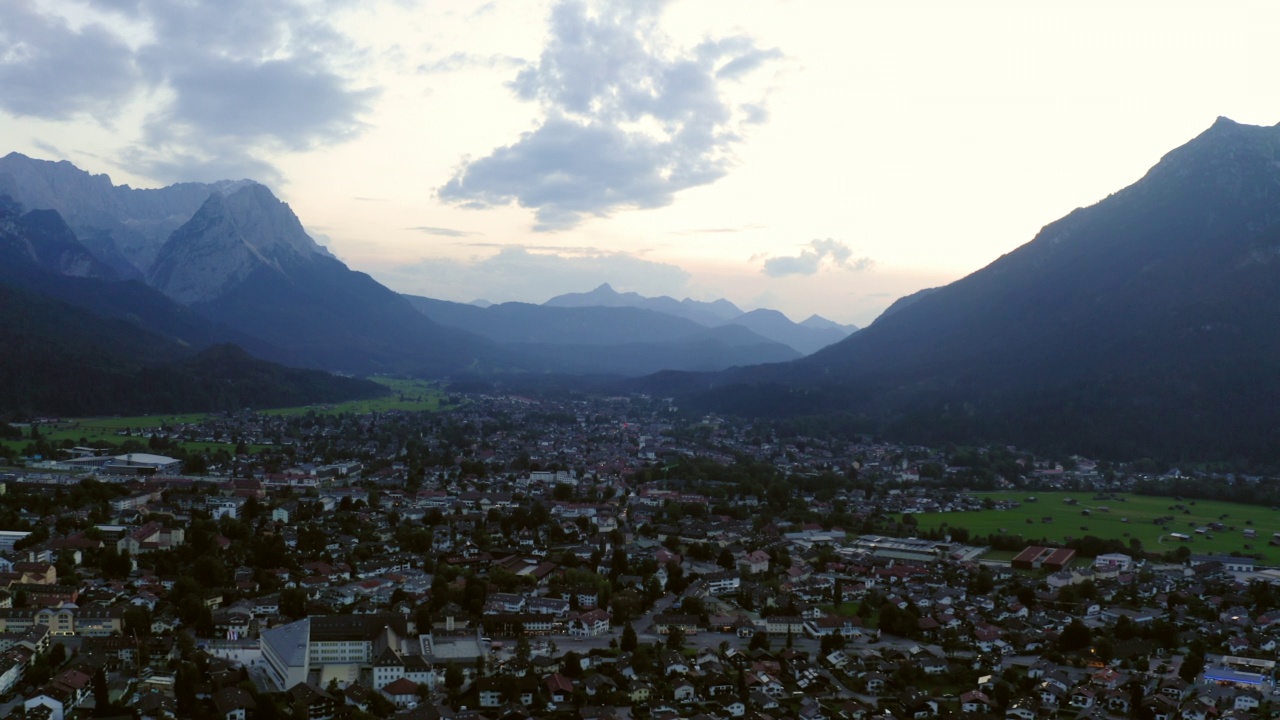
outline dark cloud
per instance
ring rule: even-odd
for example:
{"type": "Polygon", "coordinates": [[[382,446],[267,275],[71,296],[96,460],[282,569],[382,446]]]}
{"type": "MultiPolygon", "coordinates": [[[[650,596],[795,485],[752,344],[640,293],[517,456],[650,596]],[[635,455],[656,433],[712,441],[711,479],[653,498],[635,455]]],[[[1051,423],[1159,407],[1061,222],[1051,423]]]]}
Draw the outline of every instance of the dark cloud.
{"type": "Polygon", "coordinates": [[[349,138],[364,129],[361,122],[378,90],[355,84],[350,71],[363,60],[363,51],[331,24],[332,10],[356,0],[219,0],[215,2],[174,2],[170,0],[100,0],[91,9],[147,28],[154,41],[132,47],[123,36],[101,24],[90,23],[73,29],[65,19],[26,0],[0,1],[0,111],[60,120],[88,113],[106,126],[114,122],[124,103],[146,92],[156,99],[145,118],[142,142],[122,152],[117,161],[132,171],[165,181],[198,177],[169,173],[217,169],[234,178],[249,175],[261,180],[278,179],[279,173],[262,159],[269,152],[303,150],[349,138]]]}
{"type": "Polygon", "coordinates": [[[678,191],[714,182],[727,173],[743,121],[723,97],[718,82],[738,78],[777,55],[777,51],[757,49],[751,39],[740,37],[704,42],[691,51],[672,52],[658,25],[662,1],[610,2],[593,13],[583,1],[566,0],[552,8],[549,40],[538,61],[525,67],[510,85],[519,98],[540,103],[548,115],[540,126],[482,158],[467,161],[438,192],[440,199],[473,209],[515,204],[536,210],[536,230],[569,229],[589,216],[603,216],[622,208],[652,208],[668,205],[678,191]]]}
{"type": "Polygon", "coordinates": [[[478,233],[448,228],[428,226],[419,226],[408,229],[422,232],[428,234],[449,237],[466,237],[480,234],[478,233]]]}
{"type": "Polygon", "coordinates": [[[141,76],[133,51],[122,39],[101,25],[92,23],[74,30],[63,18],[40,11],[30,0],[8,0],[0,3],[0,109],[17,116],[30,116],[53,120],[64,120],[85,112],[104,122],[108,121],[119,107],[137,92],[141,76]]]}
{"type": "Polygon", "coordinates": [[[272,142],[291,150],[304,150],[320,143],[338,141],[354,134],[362,127],[356,118],[366,111],[375,93],[371,90],[350,90],[343,79],[332,73],[315,70],[302,60],[232,61],[214,59],[177,70],[169,77],[169,86],[176,94],[173,104],[166,110],[153,116],[148,124],[147,133],[152,140],[184,139],[188,132],[207,137],[233,138],[250,143],[272,142]]]}
{"type": "Polygon", "coordinates": [[[875,262],[869,257],[854,257],[854,251],[846,244],[828,238],[824,240],[814,240],[797,256],[777,256],[765,259],[761,272],[771,277],[781,277],[789,275],[814,275],[824,264],[830,267],[852,271],[863,271],[872,268],[875,262]]]}

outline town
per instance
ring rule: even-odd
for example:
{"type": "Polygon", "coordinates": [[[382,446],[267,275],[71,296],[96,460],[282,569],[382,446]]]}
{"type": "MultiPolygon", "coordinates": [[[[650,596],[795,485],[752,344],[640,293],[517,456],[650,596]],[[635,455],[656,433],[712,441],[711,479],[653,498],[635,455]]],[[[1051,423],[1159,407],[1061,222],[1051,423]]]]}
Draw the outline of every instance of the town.
{"type": "MultiPolygon", "coordinates": [[[[1269,497],[1270,481],[1256,476],[1198,477],[1145,463],[1111,465],[1077,457],[1045,458],[1014,448],[935,448],[710,416],[687,418],[668,400],[641,396],[550,399],[457,392],[440,412],[249,412],[165,421],[107,442],[49,438],[68,422],[50,419],[8,429],[21,439],[0,479],[0,714],[16,718],[418,719],[836,718],[913,720],[957,716],[1016,719],[1248,720],[1273,717],[1274,660],[1280,639],[1280,578],[1261,554],[1199,552],[1230,519],[1175,533],[1173,518],[1196,503],[1187,496],[1160,522],[1167,547],[1084,535],[1069,542],[1040,543],[1037,533],[1059,518],[1089,516],[1074,497],[1054,503],[1033,496],[1062,490],[1096,500],[1095,515],[1142,492],[1226,488],[1232,500],[1269,497]],[[1037,520],[984,533],[965,518],[1034,507],[1037,520]],[[1016,491],[1020,500],[993,500],[987,491],[1016,491]],[[945,527],[924,521],[946,512],[945,527]]],[[[1236,534],[1262,545],[1271,529],[1252,526],[1236,534]]]]}

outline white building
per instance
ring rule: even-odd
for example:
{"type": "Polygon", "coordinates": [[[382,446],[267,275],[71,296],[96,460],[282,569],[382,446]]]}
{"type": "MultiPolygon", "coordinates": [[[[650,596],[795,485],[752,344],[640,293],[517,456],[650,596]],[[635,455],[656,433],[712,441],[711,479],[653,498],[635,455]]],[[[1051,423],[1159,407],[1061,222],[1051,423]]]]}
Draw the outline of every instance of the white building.
{"type": "Polygon", "coordinates": [[[320,670],[322,687],[334,678],[341,682],[353,682],[358,679],[361,670],[370,667],[389,648],[398,650],[408,634],[407,623],[403,616],[391,614],[345,615],[311,617],[262,632],[262,656],[267,665],[268,675],[279,690],[283,691],[307,679],[312,670],[320,670]]]}
{"type": "Polygon", "coordinates": [[[584,613],[568,622],[568,635],[579,637],[593,637],[608,633],[610,626],[610,617],[607,611],[600,609],[596,609],[584,613]]]}

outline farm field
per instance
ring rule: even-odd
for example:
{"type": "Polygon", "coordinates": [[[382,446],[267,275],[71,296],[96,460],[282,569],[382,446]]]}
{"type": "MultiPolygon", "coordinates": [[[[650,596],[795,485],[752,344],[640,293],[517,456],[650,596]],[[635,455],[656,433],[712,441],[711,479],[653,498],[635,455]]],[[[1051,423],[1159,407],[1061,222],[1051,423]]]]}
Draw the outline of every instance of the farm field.
{"type": "MultiPolygon", "coordinates": [[[[388,387],[388,393],[382,397],[329,405],[319,405],[262,410],[263,414],[280,415],[301,415],[310,412],[333,415],[346,413],[361,414],[394,410],[435,412],[449,407],[446,392],[426,381],[376,377],[370,379],[388,387]]],[[[159,415],[70,419],[64,419],[56,424],[41,424],[40,433],[51,442],[58,443],[68,440],[78,444],[99,441],[120,444],[127,438],[119,433],[126,429],[145,436],[146,431],[174,425],[201,422],[210,416],[203,413],[159,415]]],[[[224,443],[188,442],[183,446],[190,451],[209,451],[233,446],[224,443]]],[[[0,441],[0,448],[6,448],[18,453],[31,441],[24,439],[0,441]]],[[[248,449],[255,452],[267,446],[250,444],[248,449]]]]}
{"type": "Polygon", "coordinates": [[[1259,554],[1266,565],[1280,565],[1280,548],[1268,545],[1273,533],[1280,532],[1280,512],[1264,507],[1213,501],[1144,496],[1122,493],[1096,501],[1092,492],[1021,492],[974,493],[976,497],[1019,502],[1019,507],[1006,510],[987,510],[959,513],[923,513],[914,515],[920,529],[935,529],[943,526],[962,527],[977,535],[999,534],[1021,535],[1029,540],[1044,539],[1057,544],[1088,535],[1106,539],[1115,538],[1128,545],[1131,538],[1137,538],[1147,552],[1166,552],[1185,545],[1194,554],[1259,554]],[[1226,529],[1197,535],[1196,528],[1206,528],[1211,523],[1221,523],[1226,529]],[[1188,535],[1192,539],[1186,542],[1170,537],[1173,532],[1188,535]],[[1255,529],[1257,538],[1244,538],[1244,529],[1255,529]],[[1162,525],[1154,522],[1160,518],[1167,519],[1162,525]],[[1036,502],[1025,502],[1030,497],[1036,497],[1036,502]]]}

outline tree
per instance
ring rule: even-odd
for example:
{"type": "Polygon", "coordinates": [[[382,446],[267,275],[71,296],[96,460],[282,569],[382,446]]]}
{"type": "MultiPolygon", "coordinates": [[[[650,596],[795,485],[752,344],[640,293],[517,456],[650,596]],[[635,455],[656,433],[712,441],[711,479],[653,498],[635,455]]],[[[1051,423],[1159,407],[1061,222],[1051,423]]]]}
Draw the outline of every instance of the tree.
{"type": "Polygon", "coordinates": [[[105,672],[103,668],[99,667],[94,673],[92,679],[92,690],[95,702],[95,716],[106,716],[114,714],[115,708],[112,707],[110,700],[109,689],[105,672]]]}
{"type": "Polygon", "coordinates": [[[1204,670],[1205,664],[1205,657],[1202,651],[1194,650],[1186,655],[1178,671],[1179,677],[1190,683],[1194,683],[1198,675],[1204,670]]]}
{"type": "Polygon", "coordinates": [[[1089,628],[1076,618],[1065,628],[1058,639],[1058,650],[1065,652],[1079,650],[1089,646],[1092,637],[1089,628]]]}
{"type": "Polygon", "coordinates": [[[294,619],[301,619],[307,617],[307,596],[304,590],[297,588],[288,588],[281,592],[279,605],[281,614],[294,619]]]}
{"type": "Polygon", "coordinates": [[[67,658],[67,653],[66,646],[60,643],[54,643],[50,648],[48,655],[49,663],[51,670],[56,670],[64,664],[67,658]]]}
{"type": "Polygon", "coordinates": [[[754,650],[763,650],[768,651],[770,646],[769,638],[766,632],[760,631],[756,631],[753,635],[749,645],[749,649],[754,650]]]}
{"type": "Polygon", "coordinates": [[[638,644],[637,635],[632,625],[629,621],[625,626],[622,633],[620,645],[620,649],[625,652],[633,652],[638,644]]]}
{"type": "Polygon", "coordinates": [[[720,553],[717,559],[717,564],[721,567],[727,570],[732,570],[735,566],[735,561],[732,553],[726,546],[720,553]]]}
{"type": "Polygon", "coordinates": [[[666,642],[668,648],[674,650],[681,650],[685,642],[685,633],[683,629],[677,625],[673,625],[669,629],[666,642]]]}
{"type": "Polygon", "coordinates": [[[444,678],[444,684],[452,704],[455,701],[462,687],[465,677],[461,666],[455,663],[450,663],[446,668],[444,678]]]}

